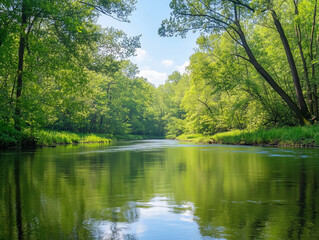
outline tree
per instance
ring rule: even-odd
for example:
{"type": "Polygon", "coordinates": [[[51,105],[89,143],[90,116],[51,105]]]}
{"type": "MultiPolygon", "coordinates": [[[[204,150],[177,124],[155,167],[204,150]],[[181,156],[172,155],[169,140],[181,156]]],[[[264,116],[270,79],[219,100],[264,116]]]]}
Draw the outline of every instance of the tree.
{"type": "Polygon", "coordinates": [[[164,131],[167,136],[171,137],[175,137],[182,134],[185,129],[184,117],[185,119],[185,111],[181,104],[186,91],[189,89],[189,76],[186,74],[181,75],[179,72],[175,71],[169,76],[164,85],[159,86],[156,90],[157,94],[157,106],[160,118],[160,123],[164,125],[164,131]]]}
{"type": "MultiPolygon", "coordinates": [[[[182,105],[186,112],[185,126],[187,133],[192,133],[213,134],[234,129],[254,129],[264,127],[273,127],[294,124],[296,120],[287,107],[280,101],[280,97],[274,92],[269,87],[262,78],[246,60],[232,57],[244,51],[234,44],[226,32],[222,34],[212,34],[206,37],[202,36],[198,38],[197,43],[198,47],[196,52],[190,58],[190,64],[188,68],[190,81],[190,87],[183,98],[182,105]]],[[[272,65],[273,60],[279,61],[285,58],[284,54],[279,55],[279,53],[273,50],[279,43],[269,36],[270,43],[260,42],[259,39],[272,33],[257,30],[250,37],[253,49],[259,49],[255,53],[263,64],[272,65]]],[[[278,78],[277,80],[284,76],[289,69],[284,67],[283,64],[277,64],[278,74],[276,69],[273,70],[278,78]]],[[[279,81],[286,91],[291,89],[291,84],[285,87],[283,82],[279,81]]]]}
{"type": "Polygon", "coordinates": [[[226,1],[212,0],[207,1],[197,0],[174,0],[169,4],[173,11],[170,18],[163,21],[158,33],[162,36],[169,36],[180,35],[184,37],[188,31],[195,30],[199,30],[204,33],[211,33],[214,31],[222,32],[223,31],[227,32],[234,42],[245,49],[246,56],[238,55],[237,56],[251,63],[255,69],[281,97],[298,118],[301,124],[308,124],[311,120],[311,116],[308,110],[303,94],[298,73],[293,55],[288,41],[286,35],[276,11],[277,6],[275,1],[270,1],[230,0],[226,1]],[[273,25],[280,37],[282,45],[285,51],[294,84],[296,98],[298,106],[293,100],[274,79],[271,75],[258,61],[247,39],[250,32],[246,33],[244,28],[245,24],[251,26],[249,23],[257,20],[251,20],[255,14],[261,19],[268,18],[270,13],[273,25]]]}
{"type": "MultiPolygon", "coordinates": [[[[112,0],[102,1],[98,0],[66,1],[57,0],[51,1],[23,0],[17,1],[5,1],[0,4],[1,8],[1,16],[0,21],[1,31],[0,48],[8,47],[9,41],[11,36],[17,41],[12,41],[9,47],[16,46],[18,49],[16,72],[16,80],[13,86],[15,93],[14,121],[16,129],[21,130],[22,120],[22,110],[21,99],[23,94],[25,79],[28,75],[26,68],[31,72],[30,62],[26,62],[26,59],[30,57],[26,55],[26,50],[30,56],[40,49],[35,50],[31,48],[32,42],[36,42],[39,39],[47,39],[52,38],[47,42],[51,43],[54,42],[58,45],[63,46],[59,50],[64,49],[63,53],[69,56],[80,52],[78,50],[86,44],[90,49],[103,35],[97,28],[95,22],[99,14],[104,14],[122,21],[128,21],[128,17],[134,9],[135,0],[112,0]]],[[[51,52],[56,52],[57,49],[51,49],[51,52]]]]}
{"type": "Polygon", "coordinates": [[[294,9],[294,30],[296,39],[302,64],[303,74],[305,81],[307,95],[307,99],[309,107],[310,113],[315,116],[315,119],[318,119],[318,108],[317,85],[315,78],[316,73],[315,66],[317,65],[315,59],[318,51],[316,46],[318,41],[315,37],[317,33],[317,29],[316,25],[317,19],[317,0],[304,0],[302,1],[296,0],[293,1],[294,9]]]}

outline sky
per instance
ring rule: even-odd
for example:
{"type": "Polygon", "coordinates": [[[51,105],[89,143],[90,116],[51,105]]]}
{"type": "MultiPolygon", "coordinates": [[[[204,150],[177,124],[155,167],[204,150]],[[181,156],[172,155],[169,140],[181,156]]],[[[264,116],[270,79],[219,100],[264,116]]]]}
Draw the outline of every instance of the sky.
{"type": "Polygon", "coordinates": [[[157,86],[164,84],[169,75],[175,71],[180,71],[182,74],[185,70],[185,66],[189,65],[189,57],[193,54],[196,47],[196,40],[199,34],[189,33],[186,38],[177,37],[165,38],[158,36],[158,30],[162,21],[170,16],[171,9],[169,7],[170,0],[137,0],[136,10],[132,14],[129,19],[132,22],[128,23],[120,22],[106,16],[100,16],[98,23],[103,27],[112,27],[123,30],[129,36],[133,36],[142,35],[140,40],[141,44],[141,48],[137,49],[135,57],[131,57],[130,60],[138,66],[140,71],[139,76],[145,77],[150,82],[157,86]]]}

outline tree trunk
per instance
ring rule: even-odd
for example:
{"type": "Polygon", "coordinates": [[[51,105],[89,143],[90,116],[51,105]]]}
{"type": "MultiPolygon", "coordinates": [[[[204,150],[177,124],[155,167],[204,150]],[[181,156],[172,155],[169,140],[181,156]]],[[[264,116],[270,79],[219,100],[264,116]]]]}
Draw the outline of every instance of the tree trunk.
{"type": "Polygon", "coordinates": [[[103,123],[103,119],[104,121],[102,114],[100,118],[99,129],[99,133],[103,133],[103,127],[102,129],[103,123]]]}
{"type": "MultiPolygon", "coordinates": [[[[316,24],[317,5],[317,0],[316,0],[314,8],[314,12],[313,17],[311,34],[310,43],[309,54],[311,62],[312,74],[312,81],[314,81],[315,77],[315,63],[312,61],[316,58],[317,52],[316,50],[316,54],[314,54],[313,47],[314,39],[314,35],[316,24]]],[[[314,110],[315,118],[317,121],[319,117],[318,110],[318,98],[317,83],[313,83],[313,94],[314,110]]],[[[318,39],[317,40],[318,42],[318,39]]]]}
{"type": "Polygon", "coordinates": [[[22,3],[21,23],[19,44],[18,61],[17,82],[16,92],[16,96],[15,117],[15,128],[19,131],[21,131],[21,99],[23,84],[23,74],[24,56],[26,44],[26,35],[25,31],[27,26],[27,15],[26,4],[24,0],[22,3]]]}
{"type": "Polygon", "coordinates": [[[303,95],[299,77],[294,59],[287,39],[283,29],[279,20],[274,10],[271,10],[271,13],[274,23],[279,34],[286,53],[286,56],[290,67],[293,80],[295,89],[295,91],[298,103],[299,106],[303,116],[309,121],[311,117],[309,112],[303,95]]]}
{"type": "Polygon", "coordinates": [[[296,115],[299,120],[301,125],[308,124],[309,124],[308,118],[309,116],[308,115],[304,115],[303,113],[295,103],[289,96],[275,81],[270,75],[259,63],[252,52],[247,42],[244,34],[240,25],[239,21],[236,21],[236,25],[237,27],[236,31],[240,38],[243,46],[249,58],[249,60],[254,67],[257,71],[270,85],[281,97],[287,104],[290,108],[296,115]]]}
{"type": "MultiPolygon", "coordinates": [[[[309,73],[305,57],[304,52],[302,46],[301,35],[301,31],[299,23],[295,23],[295,33],[297,40],[299,50],[303,66],[304,77],[306,82],[307,92],[307,97],[310,114],[313,115],[314,113],[314,109],[313,104],[314,106],[313,99],[312,88],[310,83],[309,74],[309,73]]],[[[299,14],[298,5],[298,0],[295,1],[297,2],[294,2],[295,6],[295,15],[298,16],[299,14]]]]}

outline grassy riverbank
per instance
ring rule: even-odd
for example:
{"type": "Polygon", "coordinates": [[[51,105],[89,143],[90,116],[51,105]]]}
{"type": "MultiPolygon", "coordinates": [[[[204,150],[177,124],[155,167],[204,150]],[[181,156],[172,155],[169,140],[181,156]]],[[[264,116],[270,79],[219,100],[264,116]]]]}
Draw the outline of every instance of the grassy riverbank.
{"type": "Polygon", "coordinates": [[[113,136],[104,134],[87,134],[79,133],[63,132],[48,130],[33,130],[27,129],[20,132],[12,128],[6,127],[0,128],[0,147],[4,148],[11,147],[31,147],[36,146],[40,147],[45,146],[55,146],[61,144],[87,143],[107,143],[118,140],[137,140],[148,139],[161,138],[157,136],[132,135],[128,134],[124,135],[117,135],[113,136]]]}
{"type": "Polygon", "coordinates": [[[40,130],[41,131],[37,131],[34,135],[37,139],[37,146],[53,146],[57,144],[63,144],[82,143],[108,143],[112,141],[110,137],[102,134],[83,134],[79,133],[61,132],[54,131],[40,130]]]}
{"type": "Polygon", "coordinates": [[[105,135],[101,134],[87,134],[66,132],[62,132],[47,130],[25,130],[20,132],[12,128],[2,128],[0,131],[0,147],[8,147],[25,146],[29,147],[34,146],[54,146],[60,144],[86,143],[108,143],[112,141],[110,136],[105,135]]]}
{"type": "Polygon", "coordinates": [[[257,130],[235,130],[228,132],[220,133],[210,136],[197,134],[187,135],[182,135],[176,138],[179,140],[205,143],[228,144],[253,145],[266,145],[279,146],[302,147],[319,147],[319,126],[307,126],[305,127],[292,127],[276,128],[267,130],[263,129],[257,130]]]}

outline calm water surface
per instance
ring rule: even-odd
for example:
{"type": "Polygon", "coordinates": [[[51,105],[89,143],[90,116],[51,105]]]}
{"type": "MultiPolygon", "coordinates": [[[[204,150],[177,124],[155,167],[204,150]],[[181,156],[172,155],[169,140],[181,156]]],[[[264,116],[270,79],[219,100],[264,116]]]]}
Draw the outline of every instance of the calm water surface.
{"type": "Polygon", "coordinates": [[[161,239],[294,239],[319,239],[319,223],[318,219],[319,203],[319,149],[284,149],[253,147],[186,144],[168,140],[149,140],[124,142],[113,145],[85,145],[18,151],[0,151],[0,239],[148,239],[152,240],[161,239]]]}

